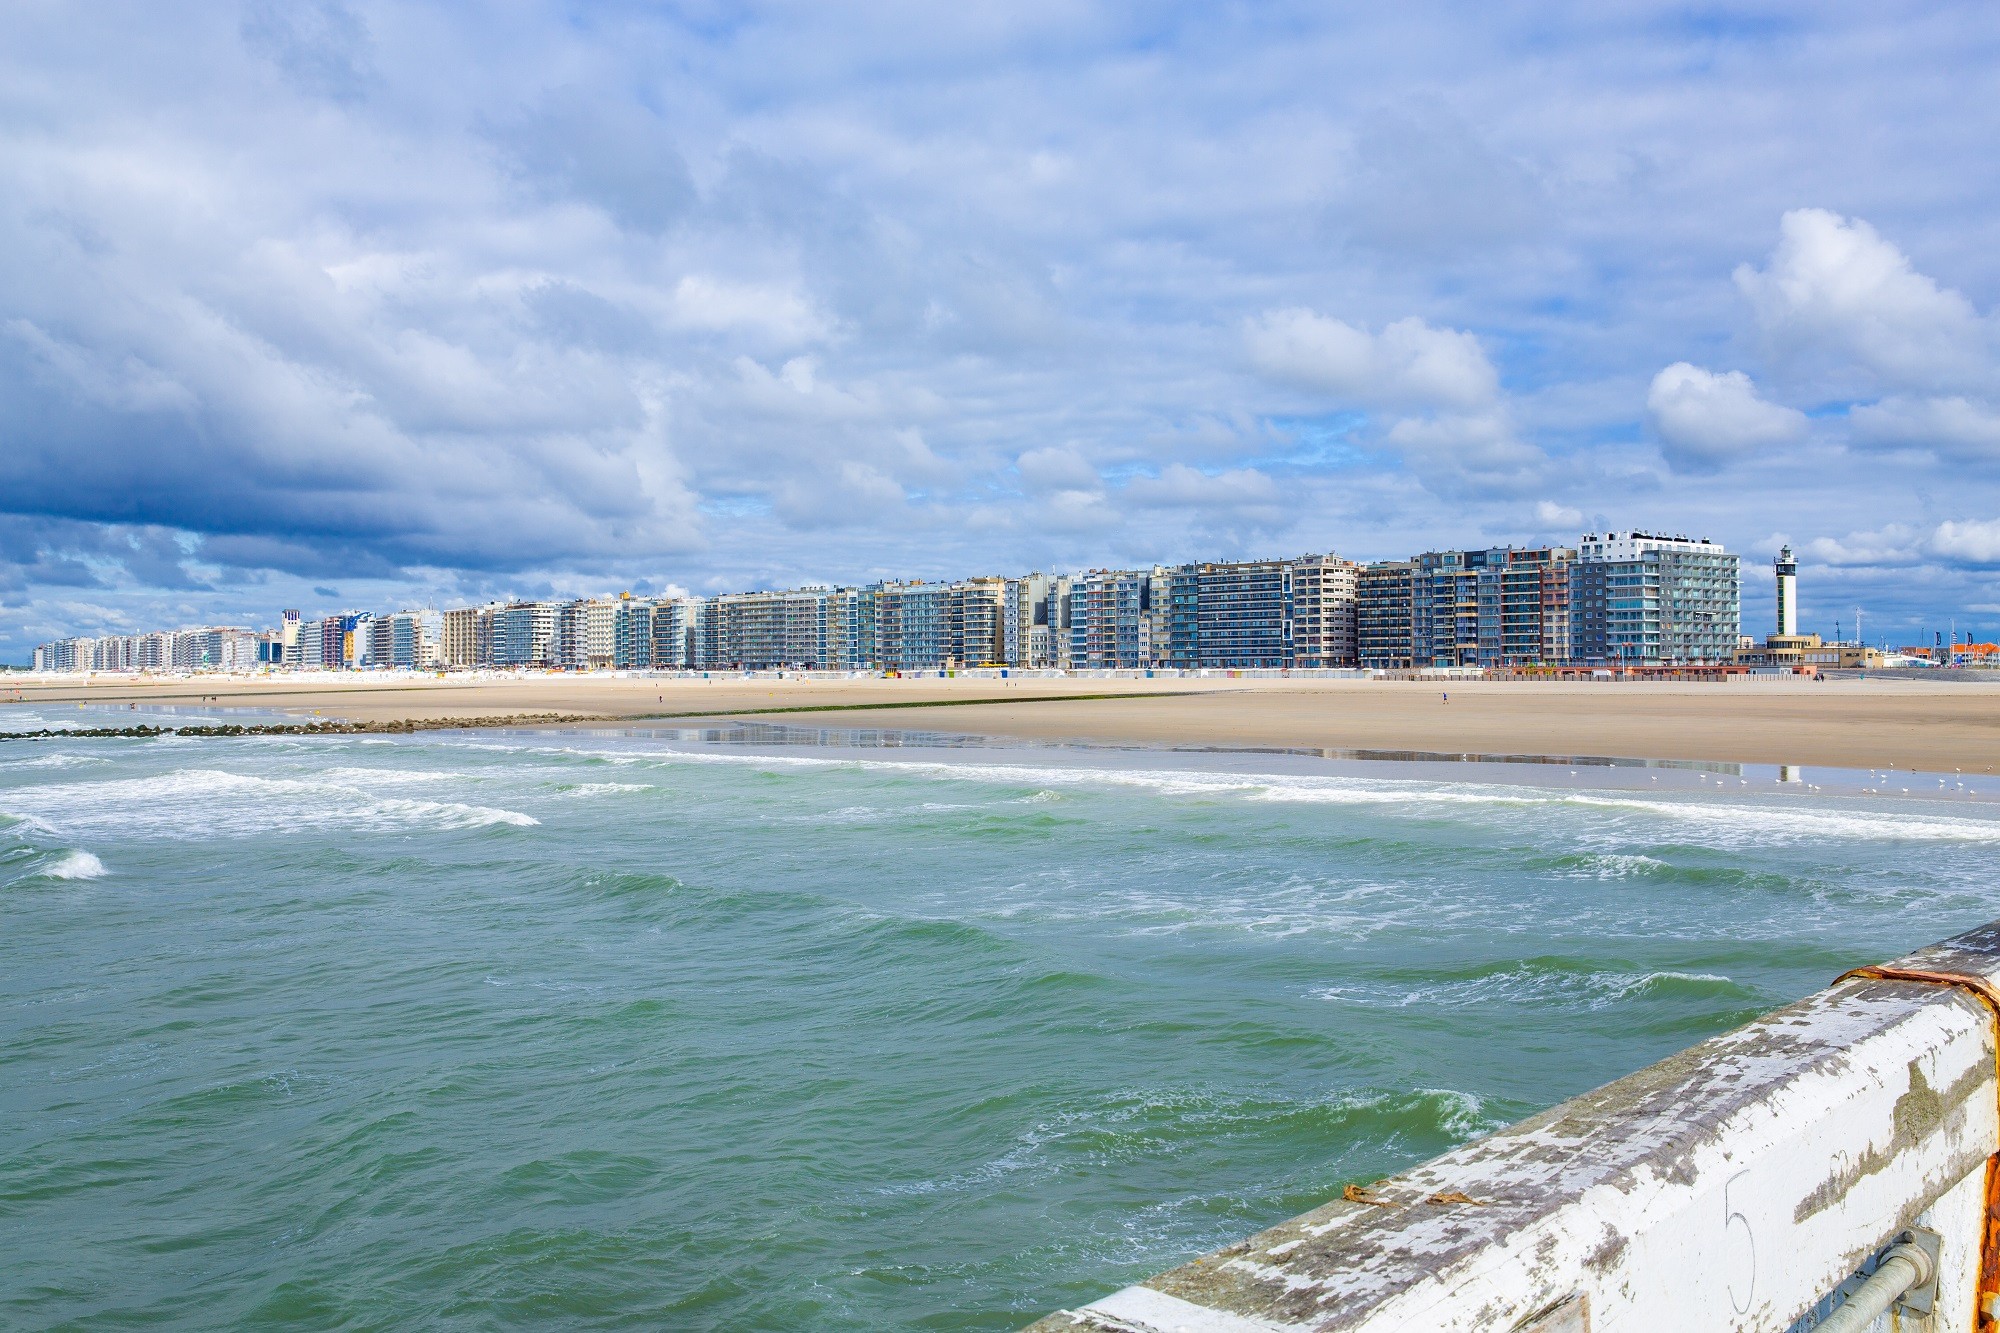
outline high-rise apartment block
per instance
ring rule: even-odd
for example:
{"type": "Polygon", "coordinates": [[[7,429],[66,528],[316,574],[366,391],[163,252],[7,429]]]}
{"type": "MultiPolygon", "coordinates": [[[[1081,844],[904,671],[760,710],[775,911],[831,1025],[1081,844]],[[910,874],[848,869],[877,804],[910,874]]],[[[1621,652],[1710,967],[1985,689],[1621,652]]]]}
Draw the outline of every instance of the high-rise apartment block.
{"type": "Polygon", "coordinates": [[[1413,602],[1417,565],[1415,561],[1380,561],[1363,566],[1357,573],[1357,655],[1360,666],[1374,670],[1408,670],[1415,665],[1413,602]]]}
{"type": "Polygon", "coordinates": [[[1287,665],[1286,616],[1287,562],[1275,560],[1200,564],[1197,573],[1196,660],[1205,668],[1280,668],[1287,665]]]}
{"type": "Polygon", "coordinates": [[[1290,562],[1288,569],[1288,666],[1301,669],[1352,667],[1357,664],[1358,568],[1355,563],[1332,555],[1311,556],[1290,562]]]}
{"type": "Polygon", "coordinates": [[[1738,557],[1713,542],[1632,532],[1585,536],[1579,544],[1569,589],[1572,657],[1583,664],[1623,666],[1674,666],[1732,662],[1740,641],[1740,574],[1738,557]]]}
{"type": "MultiPolygon", "coordinates": [[[[438,611],[346,612],[308,620],[287,609],[281,630],[266,634],[223,628],[61,640],[36,649],[43,670],[453,669],[934,671],[958,668],[1385,670],[1589,666],[1669,667],[1728,663],[1736,652],[1738,620],[1738,557],[1710,542],[1629,532],[1585,537],[1577,547],[1445,549],[1361,566],[1333,554],[929,582],[906,581],[653,599],[631,596],[508,602],[438,611]]],[[[1795,569],[1788,549],[1778,560],[1781,620],[1795,614],[1795,569]]]]}

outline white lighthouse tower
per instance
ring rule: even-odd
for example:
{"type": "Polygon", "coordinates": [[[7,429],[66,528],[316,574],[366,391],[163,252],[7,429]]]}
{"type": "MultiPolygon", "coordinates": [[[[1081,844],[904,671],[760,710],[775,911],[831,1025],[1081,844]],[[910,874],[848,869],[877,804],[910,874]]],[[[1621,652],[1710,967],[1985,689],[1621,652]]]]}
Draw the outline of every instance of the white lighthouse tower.
{"type": "Polygon", "coordinates": [[[1790,637],[1797,635],[1797,605],[1796,601],[1797,567],[1791,548],[1787,544],[1782,549],[1775,563],[1777,604],[1776,633],[1780,636],[1790,637]]]}

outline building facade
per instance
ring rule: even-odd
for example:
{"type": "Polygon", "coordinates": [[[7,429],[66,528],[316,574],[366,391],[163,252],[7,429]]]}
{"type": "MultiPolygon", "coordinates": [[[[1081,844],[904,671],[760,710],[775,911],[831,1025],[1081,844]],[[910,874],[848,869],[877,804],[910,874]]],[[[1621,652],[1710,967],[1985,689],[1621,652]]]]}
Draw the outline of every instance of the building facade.
{"type": "Polygon", "coordinates": [[[1286,665],[1297,668],[1347,668],[1357,665],[1358,568],[1354,563],[1330,554],[1302,557],[1289,563],[1289,654],[1286,665]]]}
{"type": "Polygon", "coordinates": [[[1572,660],[1592,666],[1695,666],[1733,662],[1740,635],[1740,574],[1738,557],[1714,542],[1633,532],[1586,536],[1579,544],[1570,582],[1572,660]]]}

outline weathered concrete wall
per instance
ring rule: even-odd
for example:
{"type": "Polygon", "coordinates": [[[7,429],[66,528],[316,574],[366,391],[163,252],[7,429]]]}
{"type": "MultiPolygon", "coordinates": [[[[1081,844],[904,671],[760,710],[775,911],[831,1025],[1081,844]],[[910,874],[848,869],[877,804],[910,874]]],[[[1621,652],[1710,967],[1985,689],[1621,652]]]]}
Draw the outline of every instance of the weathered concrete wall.
{"type": "MultiPolygon", "coordinates": [[[[1942,1235],[1937,1315],[1894,1323],[1894,1328],[1972,1330],[1987,1161],[2000,1145],[1994,1014],[1965,991],[1898,980],[1846,982],[1367,1189],[1364,1201],[1342,1199],[1076,1311],[1057,1312],[1033,1325],[1033,1333],[1247,1333],[1259,1330],[1450,1331],[1787,1330],[1906,1226],[1926,1226],[1942,1235]]],[[[2000,977],[2000,922],[1899,960],[1899,966],[2000,977]]]]}

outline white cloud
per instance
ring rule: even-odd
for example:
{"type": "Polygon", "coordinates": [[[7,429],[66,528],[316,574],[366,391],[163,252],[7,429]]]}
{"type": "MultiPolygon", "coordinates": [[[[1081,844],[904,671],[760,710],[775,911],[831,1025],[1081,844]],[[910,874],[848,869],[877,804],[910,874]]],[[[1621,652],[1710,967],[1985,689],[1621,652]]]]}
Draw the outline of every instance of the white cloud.
{"type": "Polygon", "coordinates": [[[1272,477],[1255,469],[1236,469],[1212,475],[1178,462],[1162,470],[1158,477],[1133,479],[1121,492],[1135,502],[1149,507],[1182,508],[1210,511],[1254,509],[1276,515],[1282,497],[1272,477]]]}
{"type": "Polygon", "coordinates": [[[1397,320],[1376,334],[1306,308],[1270,311],[1249,323],[1245,336],[1252,365],[1271,379],[1373,406],[1472,409],[1491,403],[1498,395],[1498,375],[1476,338],[1468,332],[1433,327],[1415,316],[1397,320]]]}
{"type": "Polygon", "coordinates": [[[1749,377],[1741,371],[1714,372],[1679,361],[1655,374],[1647,395],[1647,413],[1670,463],[1680,468],[1711,468],[1753,451],[1796,441],[1804,435],[1807,420],[1799,411],[1761,399],[1749,377]]]}
{"type": "Polygon", "coordinates": [[[1893,396],[1876,403],[1857,406],[1849,412],[1855,442],[1868,446],[1925,449],[1941,456],[1972,461],[2000,461],[2000,411],[1989,404],[1959,396],[1930,398],[1893,396]]]}
{"type": "Polygon", "coordinates": [[[1907,257],[1866,222],[1811,208],[1788,211],[1781,221],[1779,242],[1764,270],[1739,265],[1734,282],[1751,303],[1766,341],[1779,359],[1830,358],[1837,373],[1844,362],[1857,363],[1889,386],[1938,386],[1991,380],[1993,372],[1988,330],[1967,299],[1917,271],[1907,257]]]}
{"type": "Polygon", "coordinates": [[[783,479],[776,488],[773,506],[793,526],[805,529],[836,528],[877,523],[905,504],[906,492],[893,478],[867,464],[847,459],[825,469],[796,473],[783,479]]]}
{"type": "Polygon", "coordinates": [[[1537,523],[1545,528],[1568,528],[1579,527],[1583,524],[1584,516],[1580,510],[1547,500],[1537,502],[1534,510],[1537,523]]]}
{"type": "Polygon", "coordinates": [[[1016,460],[1016,467],[1028,489],[1038,492],[1072,491],[1089,492],[1099,489],[1101,485],[1100,475],[1090,463],[1072,448],[1052,446],[1023,452],[1016,460]]]}
{"type": "MultiPolygon", "coordinates": [[[[0,593],[19,606],[117,569],[108,600],[145,622],[166,614],[257,623],[317,585],[386,604],[411,592],[470,597],[671,579],[697,589],[1320,548],[1383,556],[1520,528],[1542,499],[1593,524],[1661,520],[1728,539],[1786,524],[1809,535],[1909,525],[1923,551],[1944,514],[2000,515],[1986,414],[2000,399],[1987,306],[2000,290],[2000,179],[1985,168],[2000,117],[1966,28],[1863,5],[1720,29],[1652,0],[1606,24],[1545,23],[1547,61],[1517,61],[1520,15],[1502,6],[1443,28],[1412,8],[1252,10],[1224,25],[1191,8],[793,6],[782,23],[709,24],[690,6],[624,7],[610,26],[528,5],[493,17],[429,1],[245,0],[196,23],[166,7],[115,0],[85,43],[65,6],[14,6],[0,60],[10,98],[0,184],[0,340],[0,519],[64,525],[62,540],[0,538],[0,593]],[[1635,444],[1635,415],[1655,370],[1679,359],[1749,371],[1768,398],[1798,406],[1900,395],[1854,414],[1852,451],[1764,449],[1756,487],[1716,485],[1635,444]],[[111,537],[151,526],[201,537],[196,557],[163,545],[121,555],[111,537]],[[1822,197],[1884,226],[1895,246],[1844,218],[1783,212],[1822,197]],[[1772,358],[1720,359],[1739,322],[1772,358]],[[1859,445],[1929,441],[1888,458],[1859,445]]],[[[1970,605],[1978,573],[1927,554],[1922,577],[1890,581],[1910,606],[1970,605]]],[[[24,619],[0,616],[0,660],[20,660],[24,619]]]]}
{"type": "Polygon", "coordinates": [[[1936,555],[1951,560],[1980,565],[2000,565],[2000,519],[1992,520],[1946,521],[1939,524],[1930,539],[1929,548],[1936,555]]]}
{"type": "Polygon", "coordinates": [[[799,292],[775,285],[735,283],[698,273],[682,277],[674,288],[670,307],[674,321],[682,327],[708,331],[735,331],[758,335],[780,343],[801,343],[825,337],[829,323],[799,292]]]}
{"type": "Polygon", "coordinates": [[[1837,567],[1897,566],[1913,564],[1921,560],[1921,540],[1918,531],[1906,525],[1890,524],[1876,530],[1850,533],[1840,538],[1822,537],[1807,541],[1798,548],[1798,554],[1810,561],[1837,567]]]}
{"type": "Polygon", "coordinates": [[[1546,485],[1549,458],[1541,449],[1520,440],[1507,413],[1497,410],[1474,414],[1450,414],[1400,420],[1385,435],[1386,444],[1398,451],[1425,486],[1436,494],[1456,498],[1474,494],[1485,496],[1522,496],[1546,485]]]}

